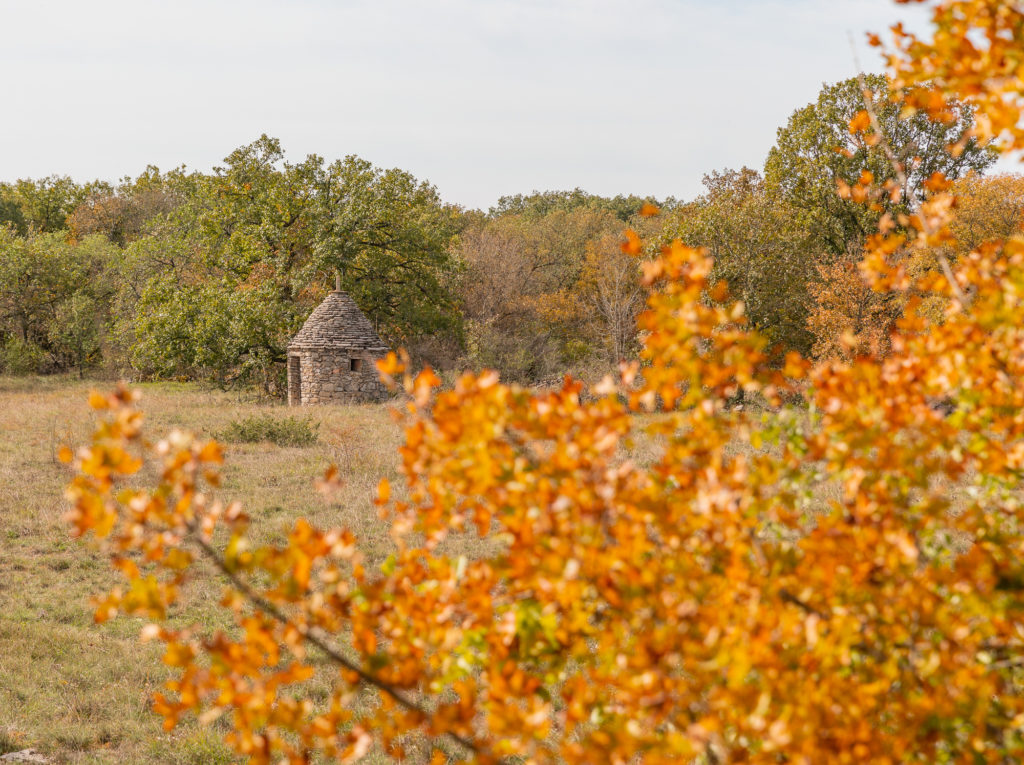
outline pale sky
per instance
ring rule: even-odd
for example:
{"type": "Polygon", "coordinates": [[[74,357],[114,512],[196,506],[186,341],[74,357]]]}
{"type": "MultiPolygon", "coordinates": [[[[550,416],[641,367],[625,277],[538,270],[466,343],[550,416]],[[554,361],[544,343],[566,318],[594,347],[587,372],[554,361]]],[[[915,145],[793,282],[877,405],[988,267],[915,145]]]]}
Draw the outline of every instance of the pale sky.
{"type": "Polygon", "coordinates": [[[148,164],[208,171],[233,150],[265,133],[278,137],[293,162],[313,152],[332,160],[353,153],[383,167],[399,167],[436,185],[445,201],[486,209],[503,194],[578,187],[601,195],[629,194],[693,198],[705,173],[726,167],[761,166],[777,130],[795,109],[814,100],[823,82],[841,80],[856,73],[848,38],[853,33],[863,68],[881,72],[880,54],[863,43],[865,30],[884,32],[894,21],[921,19],[921,9],[882,0],[233,0],[0,0],[0,181],[65,173],[80,181],[138,175],[148,164]]]}

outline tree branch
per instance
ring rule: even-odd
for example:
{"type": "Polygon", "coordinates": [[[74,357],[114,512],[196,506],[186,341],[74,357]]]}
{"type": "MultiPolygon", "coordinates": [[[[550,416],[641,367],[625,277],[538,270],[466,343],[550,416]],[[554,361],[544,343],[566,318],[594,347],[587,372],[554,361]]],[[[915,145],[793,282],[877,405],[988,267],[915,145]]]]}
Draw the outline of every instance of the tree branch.
{"type": "MultiPolygon", "coordinates": [[[[322,636],[305,625],[295,623],[275,604],[265,598],[228,566],[217,550],[202,537],[193,522],[187,525],[190,539],[244,597],[260,610],[284,625],[294,627],[307,642],[319,649],[335,662],[358,676],[361,681],[376,688],[389,696],[400,706],[409,711],[416,712],[428,720],[432,717],[429,711],[409,698],[402,690],[365,670],[343,655],[322,636]]],[[[449,730],[442,733],[473,753],[480,753],[480,747],[470,739],[449,730]]]]}
{"type": "MultiPolygon", "coordinates": [[[[921,226],[927,236],[931,237],[936,233],[920,210],[920,205],[910,186],[903,164],[897,159],[889,141],[882,129],[864,80],[851,36],[851,46],[858,71],[858,81],[862,89],[863,101],[872,127],[897,177],[897,181],[906,192],[910,209],[917,211],[921,226]]],[[[936,254],[945,277],[958,301],[966,309],[970,304],[955,277],[948,259],[942,251],[936,254]]]]}

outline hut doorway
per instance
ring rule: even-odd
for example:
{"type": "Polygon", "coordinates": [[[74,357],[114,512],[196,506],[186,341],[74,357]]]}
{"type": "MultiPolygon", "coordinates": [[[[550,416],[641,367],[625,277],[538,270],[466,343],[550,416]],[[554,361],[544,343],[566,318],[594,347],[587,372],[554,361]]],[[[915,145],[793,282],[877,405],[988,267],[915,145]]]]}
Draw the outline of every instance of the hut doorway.
{"type": "Polygon", "coordinates": [[[302,389],[301,380],[301,357],[297,355],[292,355],[288,357],[288,398],[290,405],[301,405],[301,393],[302,389]]]}

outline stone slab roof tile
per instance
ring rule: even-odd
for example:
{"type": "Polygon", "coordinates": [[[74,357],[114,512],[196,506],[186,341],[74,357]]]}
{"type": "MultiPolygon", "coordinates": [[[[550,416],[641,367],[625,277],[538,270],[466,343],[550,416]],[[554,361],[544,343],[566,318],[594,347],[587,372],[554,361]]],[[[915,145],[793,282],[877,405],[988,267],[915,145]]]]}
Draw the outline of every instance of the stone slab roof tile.
{"type": "Polygon", "coordinates": [[[340,350],[344,349],[386,351],[387,347],[379,337],[371,324],[348,294],[341,291],[332,291],[311,314],[300,330],[292,339],[288,346],[289,350],[315,349],[320,350],[340,350]]]}

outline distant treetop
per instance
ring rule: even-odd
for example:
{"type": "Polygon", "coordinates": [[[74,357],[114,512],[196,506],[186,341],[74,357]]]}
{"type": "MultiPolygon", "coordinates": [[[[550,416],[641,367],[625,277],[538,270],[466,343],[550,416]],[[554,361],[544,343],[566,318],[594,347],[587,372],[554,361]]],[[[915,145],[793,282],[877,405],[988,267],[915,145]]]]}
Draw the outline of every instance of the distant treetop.
{"type": "Polygon", "coordinates": [[[493,218],[508,214],[517,214],[540,217],[555,211],[568,211],[585,207],[610,211],[623,221],[628,221],[639,212],[643,204],[650,203],[662,208],[671,208],[677,206],[677,201],[673,196],[661,201],[652,196],[620,195],[613,197],[604,197],[587,192],[577,187],[570,191],[535,191],[528,195],[521,194],[501,196],[496,205],[489,210],[489,216],[493,218]]]}

